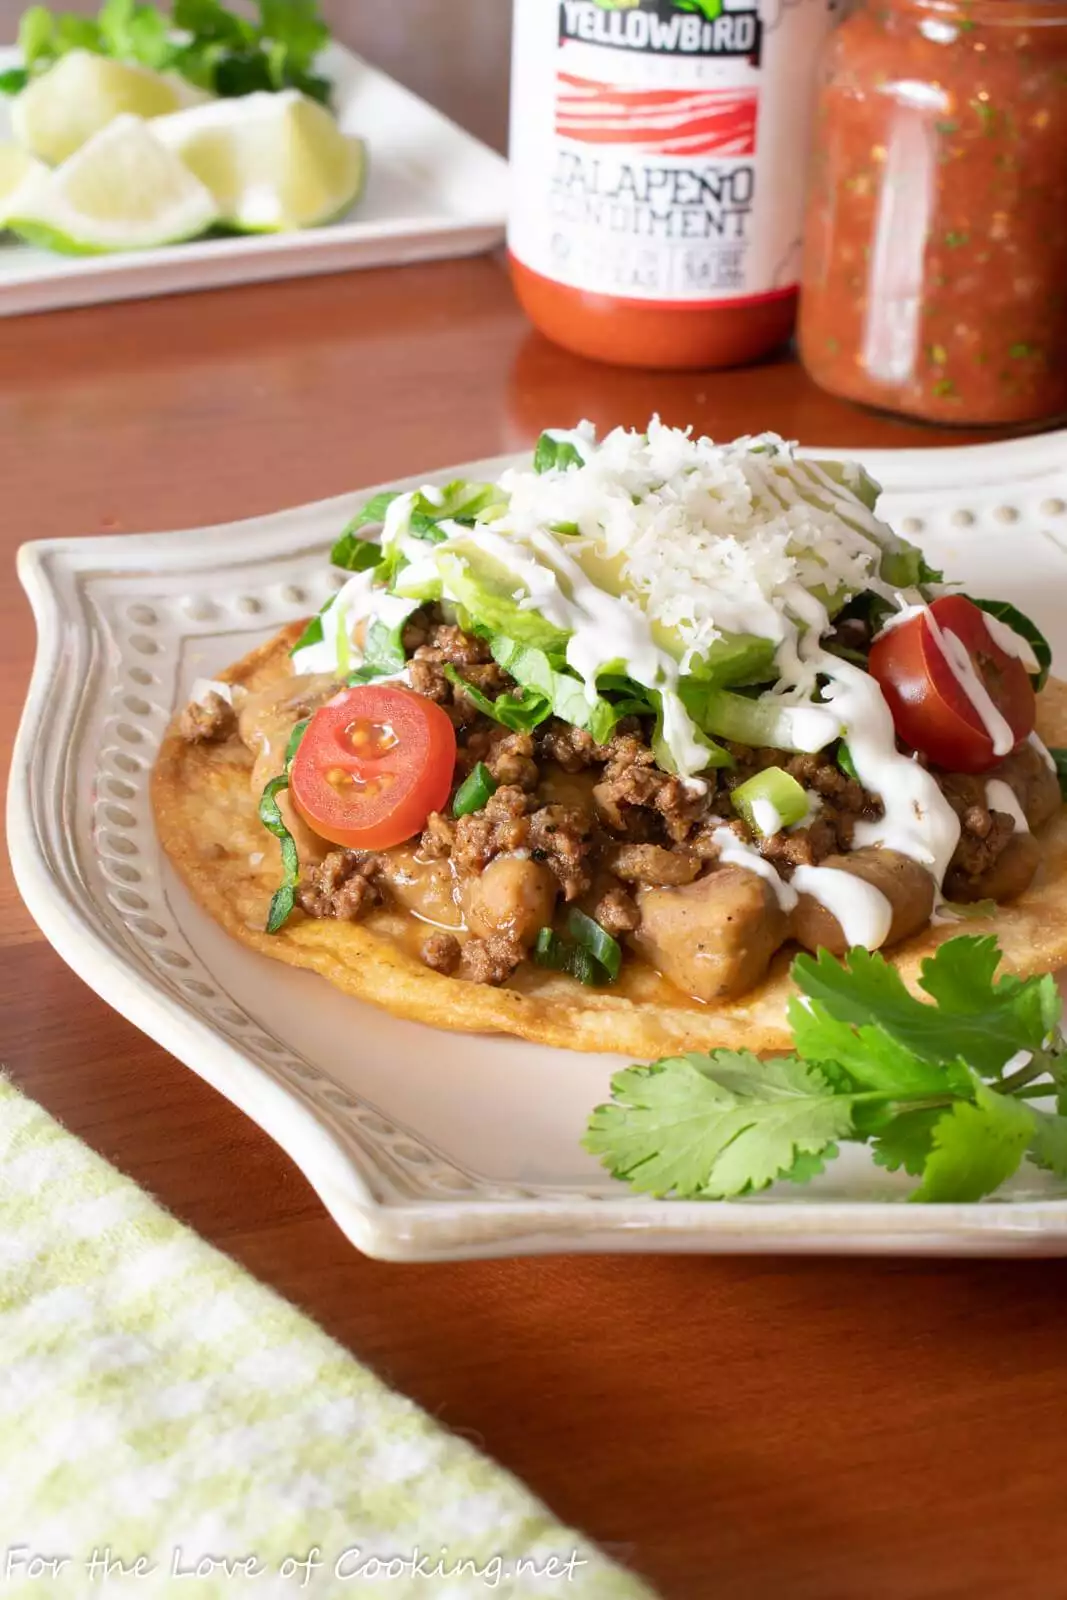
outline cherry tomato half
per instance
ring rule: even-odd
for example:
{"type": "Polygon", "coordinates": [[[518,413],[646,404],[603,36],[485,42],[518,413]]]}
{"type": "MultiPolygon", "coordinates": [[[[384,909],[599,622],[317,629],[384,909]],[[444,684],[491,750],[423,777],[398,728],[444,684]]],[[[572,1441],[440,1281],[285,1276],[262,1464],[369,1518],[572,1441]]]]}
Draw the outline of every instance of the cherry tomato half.
{"type": "Polygon", "coordinates": [[[450,793],[456,757],[456,736],[451,722],[441,706],[400,686],[368,684],[345,689],[314,713],[295,755],[290,772],[290,794],[297,812],[317,834],[335,844],[354,849],[384,849],[409,839],[421,829],[429,813],[444,806],[450,793]]]}
{"type": "Polygon", "coordinates": [[[963,596],[945,596],[934,601],[927,609],[937,625],[934,629],[923,612],[887,630],[875,640],[869,655],[869,671],[878,682],[893,715],[896,730],[904,742],[946,770],[976,774],[992,768],[1001,757],[983,719],[952,668],[936,633],[953,635],[960,641],[996,710],[1005,718],[1017,746],[1034,728],[1037,702],[1033,685],[1021,661],[1005,652],[992,638],[981,609],[963,596]]]}

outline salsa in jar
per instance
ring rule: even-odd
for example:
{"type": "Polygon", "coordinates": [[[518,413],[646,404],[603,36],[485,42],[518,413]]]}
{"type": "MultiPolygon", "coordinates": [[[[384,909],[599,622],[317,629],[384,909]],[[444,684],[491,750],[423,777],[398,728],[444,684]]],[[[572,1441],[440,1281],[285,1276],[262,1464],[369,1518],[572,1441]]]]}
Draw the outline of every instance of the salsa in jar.
{"type": "Polygon", "coordinates": [[[820,386],[847,398],[944,424],[1010,425],[1037,422],[1067,413],[1067,0],[865,0],[828,41],[817,109],[802,276],[799,341],[803,362],[820,386]]]}

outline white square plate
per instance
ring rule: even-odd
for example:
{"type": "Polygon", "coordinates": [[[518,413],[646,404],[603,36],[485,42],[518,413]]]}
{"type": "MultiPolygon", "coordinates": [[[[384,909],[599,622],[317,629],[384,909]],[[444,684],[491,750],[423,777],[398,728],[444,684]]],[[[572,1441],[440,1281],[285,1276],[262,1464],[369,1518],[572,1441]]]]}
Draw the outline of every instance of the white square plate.
{"type": "MultiPolygon", "coordinates": [[[[196,676],[210,675],[283,625],[319,606],[329,591],[328,547],[367,491],[235,525],[171,534],[41,542],[23,547],[18,566],[39,626],[38,655],[14,757],[9,803],[10,853],[26,904],[57,951],[99,994],[253,1117],[296,1160],[348,1237],[368,1253],[402,1260],[579,1250],[973,1253],[1067,1253],[1067,1187],[1027,1169],[1004,1200],[973,1205],[902,1205],[903,1186],[851,1146],[820,1181],[732,1203],[670,1202],[638,1197],[605,1175],[579,1144],[590,1109],[604,1098],[618,1059],[552,1050],[509,1039],[448,1033],[403,1021],[345,996],[314,975],[269,962],[233,942],[195,906],[160,855],[146,782],[164,727],[196,676]]],[[[885,512],[935,560],[980,592],[1014,599],[1047,632],[1061,661],[1067,653],[1067,432],[1005,445],[867,455],[871,470],[887,485],[885,512]]],[[[429,480],[495,475],[507,461],[450,468],[429,480]]]]}
{"type": "MultiPolygon", "coordinates": [[[[493,248],[504,238],[508,164],[499,156],[413,94],[339,45],[330,45],[318,64],[335,85],[334,108],[343,131],[364,137],[368,147],[367,190],[349,218],[321,228],[286,234],[228,237],[117,255],[71,257],[28,246],[5,234],[0,243],[0,315],[281,278],[471,254],[493,248]]],[[[10,139],[9,101],[0,96],[0,140],[10,139]]],[[[19,63],[18,51],[0,48],[0,71],[19,63]]]]}

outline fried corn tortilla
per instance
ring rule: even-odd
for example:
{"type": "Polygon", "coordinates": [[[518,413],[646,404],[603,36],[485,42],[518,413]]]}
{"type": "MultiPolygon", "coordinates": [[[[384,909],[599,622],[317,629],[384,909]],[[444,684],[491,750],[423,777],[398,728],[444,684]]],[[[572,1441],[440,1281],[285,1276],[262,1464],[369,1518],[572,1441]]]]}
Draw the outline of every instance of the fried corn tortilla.
{"type": "MultiPolygon", "coordinates": [[[[708,1004],[692,1000],[631,955],[617,985],[593,990],[564,975],[525,964],[506,987],[496,988],[443,975],[423,965],[413,936],[422,926],[406,913],[382,906],[358,923],[295,917],[273,936],[263,931],[270,898],[280,879],[279,844],[258,821],[252,756],[240,742],[189,744],[178,734],[176,721],[167,734],[153,774],[153,799],[161,845],[199,903],[236,939],[264,955],[316,972],[344,991],[405,1018],[453,1030],[510,1034],[552,1046],[649,1058],[684,1050],[739,1046],[765,1052],[790,1045],[786,1020],[791,946],[778,953],[765,980],[739,1000],[708,1004]]],[[[917,978],[921,960],[942,941],[962,932],[995,932],[1004,953],[1004,969],[1023,975],[1055,969],[1067,961],[1067,811],[1065,806],[1040,834],[1045,857],[1033,884],[1020,898],[997,909],[995,916],[935,926],[893,948],[892,959],[911,983],[917,978]]],[[[287,629],[219,676],[254,693],[289,677],[288,651],[301,629],[287,629]]],[[[1052,679],[1039,698],[1038,731],[1049,745],[1067,745],[1067,684],[1052,679]]]]}

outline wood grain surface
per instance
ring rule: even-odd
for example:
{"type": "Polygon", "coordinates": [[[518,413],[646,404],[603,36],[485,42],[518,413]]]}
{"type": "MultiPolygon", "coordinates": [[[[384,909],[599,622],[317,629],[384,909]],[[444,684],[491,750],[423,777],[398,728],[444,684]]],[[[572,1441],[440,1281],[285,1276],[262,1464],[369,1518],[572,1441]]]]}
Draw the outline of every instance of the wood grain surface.
{"type": "MultiPolygon", "coordinates": [[[[366,1261],[340,1235],[300,1175],[264,1135],[195,1076],[110,1011],[52,954],[4,877],[0,877],[0,1047],[13,1079],[192,1226],[313,1315],[361,1359],[524,1478],[555,1510],[627,1560],[671,1600],[1053,1599],[1067,1594],[1067,1537],[1058,1488],[1067,1380],[1063,1356],[1067,1264],[674,1258],[563,1258],[417,1267],[366,1261]]],[[[33,627],[11,566],[19,542],[52,536],[177,528],[256,514],[402,474],[530,444],[542,424],[643,422],[652,411],[721,436],[765,427],[825,445],[937,445],[962,439],[879,418],[821,397],[787,357],[746,372],[677,376],[609,371],[551,349],[523,323],[500,260],[483,258],[0,321],[0,471],[5,580],[0,593],[0,752],[9,752],[32,660],[33,627]]],[[[334,0],[331,18],[342,36],[490,140],[503,140],[507,67],[507,0],[399,0],[362,6],[334,0]]],[[[17,7],[1,3],[3,34],[11,34],[17,7]]]]}

